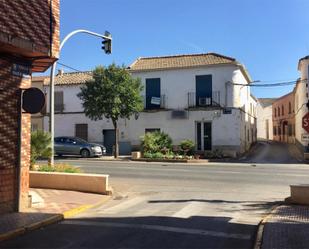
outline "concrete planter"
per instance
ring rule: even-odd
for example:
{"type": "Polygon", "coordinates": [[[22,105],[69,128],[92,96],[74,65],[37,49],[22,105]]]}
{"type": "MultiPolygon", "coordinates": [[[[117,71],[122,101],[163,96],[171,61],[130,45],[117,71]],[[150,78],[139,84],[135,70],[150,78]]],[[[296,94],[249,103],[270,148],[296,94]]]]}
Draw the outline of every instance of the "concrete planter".
{"type": "Polygon", "coordinates": [[[111,195],[112,191],[109,185],[108,181],[109,175],[94,174],[74,173],[47,172],[30,171],[30,178],[29,183],[30,187],[37,188],[43,188],[64,190],[68,190],[85,192],[103,194],[111,195]]]}
{"type": "Polygon", "coordinates": [[[289,202],[289,203],[298,204],[309,205],[309,185],[291,185],[290,188],[291,192],[291,196],[285,200],[289,202]]]}
{"type": "Polygon", "coordinates": [[[133,158],[130,160],[135,161],[152,162],[163,162],[180,163],[207,163],[208,161],[209,160],[205,160],[189,159],[163,159],[157,158],[159,159],[151,158],[143,158],[133,159],[133,158]]]}

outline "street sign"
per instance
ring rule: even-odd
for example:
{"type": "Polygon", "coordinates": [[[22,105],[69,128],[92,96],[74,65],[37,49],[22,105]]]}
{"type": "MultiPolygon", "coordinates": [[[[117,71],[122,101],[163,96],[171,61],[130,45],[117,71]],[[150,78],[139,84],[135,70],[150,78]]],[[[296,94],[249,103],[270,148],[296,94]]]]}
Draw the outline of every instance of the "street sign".
{"type": "Polygon", "coordinates": [[[307,114],[303,116],[302,121],[302,128],[308,132],[309,134],[309,112],[307,113],[305,113],[307,114]]]}
{"type": "Polygon", "coordinates": [[[151,100],[151,104],[156,105],[160,105],[161,102],[160,97],[152,97],[151,100]]]}
{"type": "Polygon", "coordinates": [[[45,96],[43,92],[40,89],[33,87],[30,88],[25,90],[22,95],[22,106],[23,110],[27,113],[33,114],[37,113],[41,111],[45,104],[45,96]]]}
{"type": "Polygon", "coordinates": [[[309,141],[309,134],[302,134],[301,139],[303,141],[309,141]]]}
{"type": "Polygon", "coordinates": [[[20,77],[22,77],[26,75],[27,76],[31,74],[31,67],[29,66],[18,64],[13,64],[11,69],[12,75],[20,77]]]}

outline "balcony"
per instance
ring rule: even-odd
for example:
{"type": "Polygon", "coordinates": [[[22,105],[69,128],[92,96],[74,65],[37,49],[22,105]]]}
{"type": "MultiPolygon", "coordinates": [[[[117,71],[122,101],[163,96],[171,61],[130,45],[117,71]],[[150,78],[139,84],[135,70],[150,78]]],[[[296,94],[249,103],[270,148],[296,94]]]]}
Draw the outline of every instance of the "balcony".
{"type": "Polygon", "coordinates": [[[220,91],[213,91],[211,95],[212,96],[201,96],[197,97],[195,92],[189,92],[188,95],[188,108],[205,107],[215,107],[220,106],[220,91]]]}
{"type": "Polygon", "coordinates": [[[167,105],[166,104],[166,95],[160,95],[160,97],[143,96],[144,102],[144,109],[146,110],[150,110],[165,109],[167,105]]]}

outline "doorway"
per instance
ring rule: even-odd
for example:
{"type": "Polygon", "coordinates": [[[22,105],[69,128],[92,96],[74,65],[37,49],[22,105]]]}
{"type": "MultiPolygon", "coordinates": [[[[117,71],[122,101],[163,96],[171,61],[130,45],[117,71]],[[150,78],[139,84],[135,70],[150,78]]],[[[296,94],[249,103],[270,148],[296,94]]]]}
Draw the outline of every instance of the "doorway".
{"type": "Polygon", "coordinates": [[[212,150],[212,126],[211,122],[196,122],[196,142],[197,150],[199,151],[212,150]]]}

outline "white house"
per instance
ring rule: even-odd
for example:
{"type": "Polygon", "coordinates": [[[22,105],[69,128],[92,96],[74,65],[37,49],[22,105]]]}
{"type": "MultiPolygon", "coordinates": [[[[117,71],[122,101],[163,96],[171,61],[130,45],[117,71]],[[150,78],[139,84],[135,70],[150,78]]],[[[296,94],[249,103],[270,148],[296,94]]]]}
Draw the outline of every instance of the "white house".
{"type": "Polygon", "coordinates": [[[260,140],[271,140],[273,139],[273,135],[272,108],[272,103],[277,99],[275,98],[259,98],[257,104],[257,115],[258,113],[257,122],[257,139],[260,140]]]}
{"type": "MultiPolygon", "coordinates": [[[[195,141],[197,151],[205,151],[218,149],[227,154],[240,154],[247,150],[256,139],[256,115],[257,101],[250,93],[250,87],[246,86],[252,81],[244,66],[233,58],[213,53],[207,54],[200,54],[139,58],[130,65],[128,69],[132,76],[140,78],[144,87],[143,94],[145,102],[145,110],[138,115],[133,117],[129,120],[121,120],[119,125],[120,133],[120,152],[127,153],[132,149],[137,149],[140,143],[140,137],[149,131],[160,130],[169,134],[172,138],[174,144],[178,144],[184,139],[190,139],[195,141]]],[[[91,121],[84,115],[81,102],[76,95],[80,90],[80,86],[86,81],[91,79],[91,73],[86,72],[82,73],[60,73],[55,80],[55,132],[56,136],[64,135],[81,137],[93,142],[104,143],[110,152],[113,144],[114,131],[111,121],[105,119],[100,121],[91,121]]],[[[48,118],[45,118],[45,127],[48,127],[48,118]]],[[[44,89],[48,94],[48,86],[44,89]]]]}

